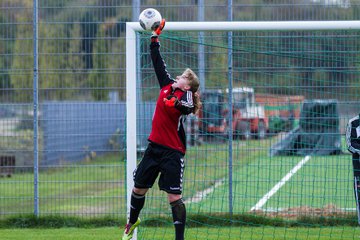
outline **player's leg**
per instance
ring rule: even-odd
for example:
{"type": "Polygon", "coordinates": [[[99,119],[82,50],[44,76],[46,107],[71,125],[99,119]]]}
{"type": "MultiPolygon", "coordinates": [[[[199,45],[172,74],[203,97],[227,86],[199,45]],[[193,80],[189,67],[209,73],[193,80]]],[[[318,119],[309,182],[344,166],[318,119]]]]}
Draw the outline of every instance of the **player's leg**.
{"type": "Polygon", "coordinates": [[[173,218],[173,222],[175,229],[175,239],[178,240],[183,240],[184,238],[186,219],[186,209],[181,195],[177,194],[168,194],[168,199],[171,206],[172,214],[173,218]]]}
{"type": "Polygon", "coordinates": [[[185,205],[182,199],[182,187],[184,170],[185,166],[184,161],[184,155],[176,151],[170,150],[164,154],[165,158],[162,159],[161,170],[161,175],[159,181],[159,185],[160,189],[166,191],[168,194],[168,200],[171,206],[172,213],[175,232],[176,240],[183,240],[184,236],[186,220],[186,210],[185,205]]]}
{"type": "Polygon", "coordinates": [[[354,177],[354,188],[356,203],[356,207],[358,219],[358,223],[360,226],[360,204],[359,199],[360,183],[360,178],[358,177],[354,177]]]}
{"type": "Polygon", "coordinates": [[[148,190],[148,188],[142,189],[134,187],[132,193],[130,202],[131,202],[130,210],[130,214],[128,223],[126,224],[122,239],[123,240],[130,240],[133,236],[135,228],[139,225],[141,221],[139,217],[140,212],[142,209],[144,205],[145,201],[145,195],[148,190]]]}
{"type": "Polygon", "coordinates": [[[135,187],[133,189],[130,202],[130,214],[128,223],[126,224],[122,240],[128,240],[132,238],[135,228],[140,224],[140,220],[139,216],[145,202],[145,195],[149,188],[151,188],[157,177],[159,173],[159,169],[158,162],[154,156],[152,146],[151,148],[150,143],[147,149],[142,160],[137,167],[134,172],[134,183],[135,187]]]}
{"type": "Polygon", "coordinates": [[[354,190],[356,202],[356,208],[357,210],[358,222],[360,226],[360,159],[359,154],[355,153],[354,155],[353,153],[353,164],[354,182],[354,190]]]}
{"type": "Polygon", "coordinates": [[[142,209],[144,205],[145,201],[145,195],[148,190],[148,188],[142,189],[134,187],[132,192],[130,204],[131,204],[130,209],[129,223],[132,224],[134,224],[138,219],[140,212],[142,209]]]}

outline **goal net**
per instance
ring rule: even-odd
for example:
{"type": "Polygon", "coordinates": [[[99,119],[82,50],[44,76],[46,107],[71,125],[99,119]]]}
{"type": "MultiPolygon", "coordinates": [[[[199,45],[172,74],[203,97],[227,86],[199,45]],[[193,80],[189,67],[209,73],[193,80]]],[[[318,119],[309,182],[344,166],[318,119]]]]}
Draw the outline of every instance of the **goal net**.
{"type": "MultiPolygon", "coordinates": [[[[346,226],[355,226],[357,222],[353,183],[353,172],[351,155],[347,153],[344,134],[346,124],[349,119],[359,114],[360,89],[359,72],[360,21],[340,22],[168,22],[160,38],[162,55],[166,63],[168,71],[174,79],[188,67],[195,71],[201,80],[200,91],[203,104],[200,114],[188,116],[186,124],[187,146],[183,196],[187,210],[186,239],[292,239],[320,239],[325,235],[327,239],[350,239],[359,234],[358,230],[345,231],[346,226]],[[332,230],[325,228],[334,224],[340,227],[332,230]]],[[[149,53],[150,32],[142,32],[138,23],[127,23],[127,167],[128,205],[133,184],[132,173],[143,154],[151,128],[151,120],[159,90],[149,53]]],[[[156,182],[147,195],[145,207],[141,213],[143,222],[138,232],[138,239],[174,239],[171,212],[165,192],[160,192],[156,182]]]]}

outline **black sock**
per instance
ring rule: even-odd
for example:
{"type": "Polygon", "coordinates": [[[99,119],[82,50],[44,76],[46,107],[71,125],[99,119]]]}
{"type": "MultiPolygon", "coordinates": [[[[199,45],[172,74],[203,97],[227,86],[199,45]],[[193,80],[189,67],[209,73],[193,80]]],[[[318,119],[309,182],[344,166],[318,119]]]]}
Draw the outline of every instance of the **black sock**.
{"type": "Polygon", "coordinates": [[[129,219],[129,223],[133,224],[136,222],[143,207],[145,202],[145,195],[141,195],[137,194],[134,192],[132,192],[131,198],[130,215],[129,219]]]}
{"type": "Polygon", "coordinates": [[[170,204],[172,208],[173,222],[175,228],[175,232],[176,240],[183,240],[184,238],[185,227],[186,219],[186,209],[182,199],[180,199],[178,200],[170,203],[170,204]]]}

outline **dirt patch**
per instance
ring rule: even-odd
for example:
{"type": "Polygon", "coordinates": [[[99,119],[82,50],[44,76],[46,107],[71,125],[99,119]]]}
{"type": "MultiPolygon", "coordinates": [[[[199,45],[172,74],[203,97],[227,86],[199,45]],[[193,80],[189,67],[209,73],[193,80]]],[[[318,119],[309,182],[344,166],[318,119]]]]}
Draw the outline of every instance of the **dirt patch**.
{"type": "Polygon", "coordinates": [[[330,205],[327,205],[322,208],[317,208],[306,206],[302,206],[290,208],[283,209],[276,211],[272,211],[256,210],[251,212],[257,214],[255,215],[260,215],[270,217],[275,217],[291,219],[296,219],[300,217],[337,217],[352,214],[352,213],[344,210],[340,208],[333,204],[328,204],[330,205]]]}

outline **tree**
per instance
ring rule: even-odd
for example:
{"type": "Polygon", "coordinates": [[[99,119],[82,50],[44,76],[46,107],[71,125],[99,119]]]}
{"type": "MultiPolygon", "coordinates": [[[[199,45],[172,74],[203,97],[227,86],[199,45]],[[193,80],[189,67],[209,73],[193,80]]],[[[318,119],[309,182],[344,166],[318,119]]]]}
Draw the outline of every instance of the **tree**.
{"type": "MultiPolygon", "coordinates": [[[[18,24],[16,31],[16,40],[14,45],[13,58],[11,68],[10,79],[16,94],[16,101],[21,102],[32,102],[33,96],[33,89],[32,91],[33,83],[33,42],[32,40],[33,36],[33,32],[32,25],[22,24],[18,24]]],[[[17,22],[31,22],[30,20],[32,19],[30,11],[24,11],[22,15],[17,18],[17,22]]]]}
{"type": "MultiPolygon", "coordinates": [[[[9,24],[14,20],[13,15],[7,14],[4,12],[0,12],[0,39],[4,39],[0,41],[0,70],[1,68],[0,75],[0,89],[11,89],[11,85],[9,71],[11,67],[12,58],[12,54],[14,46],[15,33],[16,29],[16,25],[13,26],[9,24]]],[[[3,95],[6,93],[6,90],[4,91],[0,91],[0,94],[3,95]]]]}
{"type": "Polygon", "coordinates": [[[92,54],[93,50],[93,44],[95,40],[97,33],[98,28],[97,30],[98,25],[90,12],[86,12],[86,13],[82,19],[81,22],[82,45],[82,52],[84,53],[83,58],[84,63],[85,61],[85,68],[88,69],[92,69],[93,67],[93,58],[92,54]]]}

